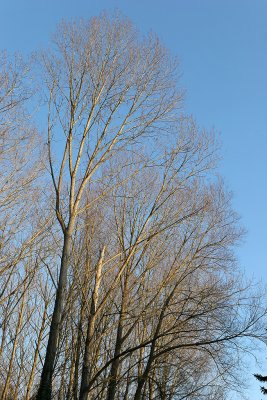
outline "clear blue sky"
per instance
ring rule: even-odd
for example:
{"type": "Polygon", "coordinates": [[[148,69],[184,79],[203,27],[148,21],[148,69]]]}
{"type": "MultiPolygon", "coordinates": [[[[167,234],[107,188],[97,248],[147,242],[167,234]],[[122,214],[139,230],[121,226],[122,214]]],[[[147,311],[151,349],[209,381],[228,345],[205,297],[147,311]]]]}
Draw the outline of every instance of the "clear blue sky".
{"type": "MultiPolygon", "coordinates": [[[[111,0],[45,0],[10,0],[1,3],[0,24],[0,48],[27,53],[47,44],[50,35],[55,29],[56,25],[62,18],[89,17],[98,13],[104,9],[112,11],[116,8],[126,15],[144,32],[151,30],[155,31],[172,53],[180,59],[182,76],[181,85],[187,89],[185,104],[185,111],[194,115],[201,126],[215,129],[220,133],[223,160],[220,165],[220,170],[228,186],[234,192],[234,207],[241,216],[248,233],[246,241],[238,251],[240,262],[248,274],[253,274],[267,283],[266,267],[267,231],[267,181],[266,177],[267,149],[267,0],[261,0],[111,0]]],[[[255,400],[262,398],[254,386],[248,393],[255,400]]]]}

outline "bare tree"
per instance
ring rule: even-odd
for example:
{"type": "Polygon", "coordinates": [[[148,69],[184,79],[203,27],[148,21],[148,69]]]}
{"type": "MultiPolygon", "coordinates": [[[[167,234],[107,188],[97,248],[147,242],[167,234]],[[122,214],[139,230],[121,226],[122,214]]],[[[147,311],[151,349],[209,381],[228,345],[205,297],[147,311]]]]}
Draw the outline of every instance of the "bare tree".
{"type": "Polygon", "coordinates": [[[48,51],[41,55],[38,65],[47,109],[47,159],[45,164],[40,153],[35,158],[37,134],[26,110],[26,101],[32,92],[24,88],[29,68],[17,57],[9,61],[5,53],[0,56],[0,194],[0,397],[4,400],[15,399],[122,400],[203,400],[227,399],[227,388],[237,388],[240,382],[239,372],[244,351],[250,351],[251,341],[265,338],[264,324],[266,313],[264,292],[244,281],[236,265],[234,249],[243,234],[238,217],[231,208],[231,198],[220,179],[212,173],[216,156],[214,137],[198,127],[193,119],[180,114],[181,95],[176,87],[176,63],[153,35],[141,37],[128,20],[104,15],[87,21],[60,24],[48,51]],[[41,165],[49,172],[38,180],[41,165]]]}
{"type": "Polygon", "coordinates": [[[119,19],[110,19],[105,15],[90,21],[71,24],[62,24],[54,39],[56,49],[43,57],[48,93],[48,141],[50,169],[56,196],[55,209],[64,237],[59,278],[46,355],[37,399],[50,399],[53,371],[57,348],[58,338],[67,283],[67,274],[69,263],[72,237],[77,216],[82,210],[80,206],[86,186],[101,174],[100,170],[107,160],[123,149],[129,149],[134,142],[161,129],[168,124],[181,97],[177,95],[172,78],[174,67],[167,54],[157,40],[149,38],[140,41],[130,23],[119,19]],[[63,152],[61,162],[57,170],[51,147],[55,130],[61,130],[63,138],[63,152]]]}
{"type": "MultiPolygon", "coordinates": [[[[237,353],[239,340],[248,336],[261,335],[263,328],[257,319],[266,313],[253,299],[250,305],[243,288],[233,279],[234,259],[230,249],[242,233],[236,226],[236,216],[229,208],[229,198],[225,194],[221,185],[208,187],[196,187],[190,168],[182,177],[191,176],[193,181],[182,179],[174,172],[175,168],[166,163],[166,171],[158,178],[149,171],[149,179],[145,179],[144,171],[141,179],[136,178],[134,187],[129,181],[113,194],[115,215],[114,219],[121,256],[113,266],[107,264],[103,272],[107,281],[99,300],[100,306],[106,298],[106,294],[115,292],[114,311],[106,349],[113,348],[114,353],[107,356],[100,355],[101,364],[95,372],[91,372],[87,393],[94,398],[105,398],[104,384],[108,378],[107,398],[114,398],[119,388],[118,399],[125,393],[124,379],[131,382],[131,388],[127,387],[130,398],[141,398],[154,387],[155,393],[163,392],[169,396],[173,393],[173,398],[196,398],[205,397],[214,386],[215,374],[217,380],[233,373],[234,359],[228,357],[237,353]],[[165,389],[158,377],[168,367],[177,372],[178,385],[175,379],[164,381],[165,389]],[[107,378],[104,373],[109,367],[110,372],[107,378]],[[134,251],[129,259],[129,253],[133,247],[134,251]],[[111,331],[115,337],[110,341],[111,331]],[[216,374],[211,373],[216,365],[216,374]],[[167,185],[169,178],[173,185],[167,185]],[[199,369],[199,363],[206,366],[199,369]],[[184,372],[179,371],[182,364],[184,372]],[[155,183],[147,186],[148,181],[155,183]],[[126,362],[132,356],[130,364],[126,362]]],[[[91,356],[94,350],[91,346],[91,356]]],[[[109,304],[113,301],[110,296],[109,304]]]]}
{"type": "Polygon", "coordinates": [[[38,218],[41,208],[40,188],[38,182],[41,172],[41,164],[37,147],[37,142],[38,135],[27,110],[27,101],[33,93],[33,89],[27,81],[29,73],[29,66],[18,56],[10,57],[5,53],[0,53],[0,60],[0,278],[1,282],[0,299],[1,318],[0,333],[1,340],[0,351],[1,364],[6,367],[6,375],[2,369],[1,384],[1,398],[6,399],[10,397],[17,399],[20,395],[20,390],[24,376],[26,360],[26,334],[28,327],[25,323],[26,315],[29,311],[28,307],[29,291],[38,269],[36,262],[36,255],[38,243],[47,226],[47,218],[38,218]]]}

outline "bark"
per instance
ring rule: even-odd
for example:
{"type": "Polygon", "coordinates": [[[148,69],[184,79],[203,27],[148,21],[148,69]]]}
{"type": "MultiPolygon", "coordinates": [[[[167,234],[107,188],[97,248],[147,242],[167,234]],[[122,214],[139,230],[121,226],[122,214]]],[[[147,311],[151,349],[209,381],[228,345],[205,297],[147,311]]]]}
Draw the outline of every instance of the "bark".
{"type": "Polygon", "coordinates": [[[80,391],[79,400],[88,400],[88,394],[90,387],[89,382],[90,384],[90,363],[91,343],[94,331],[96,316],[96,310],[98,301],[100,282],[101,284],[102,271],[102,267],[105,250],[105,247],[103,247],[96,269],[95,278],[95,284],[92,296],[90,314],[89,316],[87,332],[85,346],[85,351],[84,355],[82,373],[80,391]]]}
{"type": "Polygon", "coordinates": [[[75,356],[74,354],[71,364],[70,373],[68,387],[66,398],[66,400],[76,399],[75,398],[73,394],[74,382],[75,362],[75,356]]]}
{"type": "Polygon", "coordinates": [[[33,384],[35,372],[38,360],[39,351],[43,335],[45,327],[45,324],[47,316],[47,308],[48,304],[46,302],[42,318],[42,321],[39,333],[35,350],[34,355],[33,362],[29,379],[27,387],[25,400],[30,400],[30,392],[33,384]]]}
{"type": "Polygon", "coordinates": [[[107,400],[114,400],[116,392],[118,372],[120,363],[120,358],[116,356],[118,356],[121,352],[122,347],[123,343],[123,320],[125,315],[127,303],[127,290],[128,276],[126,276],[125,281],[122,299],[122,303],[120,313],[118,326],[117,330],[117,334],[113,361],[111,365],[110,373],[109,378],[109,383],[107,396],[107,400]]]}
{"type": "Polygon", "coordinates": [[[78,400],[78,395],[79,375],[80,355],[81,355],[82,341],[83,336],[82,327],[84,319],[85,304],[84,300],[81,308],[80,319],[78,329],[78,334],[76,346],[76,350],[75,365],[74,371],[73,390],[73,398],[74,400],[78,400]]]}
{"type": "Polygon", "coordinates": [[[134,400],[141,400],[142,396],[142,392],[144,384],[145,384],[147,379],[152,365],[154,360],[153,356],[154,356],[155,347],[156,343],[156,340],[152,342],[149,358],[144,372],[140,378],[138,379],[138,383],[134,398],[134,400]]]}
{"type": "Polygon", "coordinates": [[[149,376],[150,371],[154,361],[154,357],[156,348],[156,344],[164,318],[165,312],[171,300],[171,299],[175,292],[176,288],[176,286],[175,286],[167,298],[163,306],[161,311],[156,329],[153,338],[147,363],[145,369],[143,373],[138,379],[138,383],[134,398],[134,400],[141,400],[142,396],[142,392],[145,382],[146,384],[147,379],[149,376]]]}
{"type": "Polygon", "coordinates": [[[42,372],[40,384],[36,400],[51,400],[52,396],[52,380],[55,361],[60,330],[60,325],[62,317],[66,289],[67,283],[67,273],[71,248],[71,236],[70,232],[65,232],[64,237],[64,242],[61,261],[60,273],[53,314],[51,323],[49,336],[45,360],[42,372]]]}
{"type": "MultiPolygon", "coordinates": [[[[21,382],[21,378],[23,373],[23,369],[24,363],[25,355],[24,348],[20,358],[19,363],[19,371],[18,376],[15,387],[14,396],[14,400],[18,400],[19,398],[19,391],[21,382]]],[[[25,339],[24,337],[23,344],[24,346],[24,341],[25,339]]]]}

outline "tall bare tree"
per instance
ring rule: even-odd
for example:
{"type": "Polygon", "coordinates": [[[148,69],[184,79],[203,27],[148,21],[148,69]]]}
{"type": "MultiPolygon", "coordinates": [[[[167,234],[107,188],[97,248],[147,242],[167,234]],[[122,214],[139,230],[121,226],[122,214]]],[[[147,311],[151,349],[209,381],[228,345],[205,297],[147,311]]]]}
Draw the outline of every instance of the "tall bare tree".
{"type": "Polygon", "coordinates": [[[32,90],[24,89],[29,68],[18,58],[10,59],[3,53],[0,57],[0,379],[0,397],[4,400],[40,399],[81,400],[154,399],[167,400],[214,400],[227,398],[227,388],[238,388],[242,354],[249,349],[252,340],[265,338],[266,307],[264,303],[264,291],[254,290],[244,281],[236,265],[234,249],[243,233],[237,216],[231,208],[231,198],[220,179],[213,172],[215,155],[214,136],[198,128],[193,119],[180,114],[181,95],[176,87],[176,63],[153,35],[141,37],[128,20],[102,15],[89,21],[61,24],[48,51],[41,55],[38,65],[47,108],[47,159],[45,165],[40,153],[35,163],[36,134],[26,109],[26,104],[32,90]],[[48,173],[37,180],[41,163],[48,173]]]}
{"type": "Polygon", "coordinates": [[[62,24],[54,38],[55,48],[43,57],[45,72],[45,81],[47,86],[48,120],[48,141],[50,169],[55,191],[55,211],[64,236],[60,271],[45,360],[37,399],[51,399],[53,371],[58,343],[58,338],[66,294],[68,265],[70,258],[72,237],[77,215],[82,212],[81,203],[85,188],[94,180],[98,179],[105,164],[109,159],[122,150],[130,150],[132,145],[143,138],[167,128],[181,97],[176,91],[173,79],[174,65],[163,47],[159,44],[158,40],[151,37],[140,39],[129,22],[117,18],[111,19],[104,15],[86,22],[62,24]],[[52,149],[52,143],[55,138],[63,150],[61,160],[57,169],[52,149]]]}

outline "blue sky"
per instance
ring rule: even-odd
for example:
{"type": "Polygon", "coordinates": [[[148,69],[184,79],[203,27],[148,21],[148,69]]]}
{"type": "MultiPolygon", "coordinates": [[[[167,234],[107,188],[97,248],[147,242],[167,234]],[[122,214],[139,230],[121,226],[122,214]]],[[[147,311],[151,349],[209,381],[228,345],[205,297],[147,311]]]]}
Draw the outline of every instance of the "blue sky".
{"type": "MultiPolygon", "coordinates": [[[[57,24],[62,18],[89,17],[103,10],[112,10],[117,9],[130,18],[142,32],[153,30],[180,61],[181,86],[186,88],[185,111],[194,115],[200,125],[209,129],[214,128],[220,136],[222,160],[219,169],[234,197],[233,201],[235,209],[242,216],[242,221],[248,232],[245,243],[238,249],[240,264],[247,272],[267,283],[266,269],[267,227],[267,182],[266,178],[267,120],[267,0],[261,0],[127,0],[72,0],[36,1],[30,0],[10,0],[1,3],[0,24],[0,49],[28,53],[48,43],[50,34],[54,31],[57,24]]],[[[261,398],[255,384],[248,393],[256,400],[261,398]]]]}

